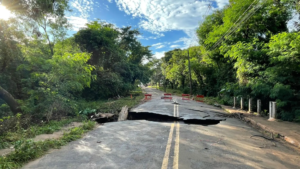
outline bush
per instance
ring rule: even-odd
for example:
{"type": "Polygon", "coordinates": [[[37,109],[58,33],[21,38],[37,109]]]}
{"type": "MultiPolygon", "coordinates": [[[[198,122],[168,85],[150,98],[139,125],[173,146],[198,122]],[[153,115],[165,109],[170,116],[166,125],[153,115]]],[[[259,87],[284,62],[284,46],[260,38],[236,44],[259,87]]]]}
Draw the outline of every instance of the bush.
{"type": "Polygon", "coordinates": [[[111,72],[102,71],[98,71],[97,74],[97,79],[91,83],[91,84],[90,88],[86,87],[82,93],[82,97],[85,99],[90,100],[97,100],[110,98],[116,96],[123,96],[128,94],[130,90],[134,90],[134,86],[129,83],[124,82],[122,78],[119,74],[111,72]]]}
{"type": "Polygon", "coordinates": [[[5,117],[2,117],[2,119],[0,119],[0,135],[2,135],[7,132],[13,129],[14,130],[17,124],[17,118],[13,116],[9,116],[5,117]]]}
{"type": "Polygon", "coordinates": [[[11,116],[12,114],[12,113],[9,106],[6,104],[0,104],[0,119],[3,117],[7,116],[11,116]]]}
{"type": "Polygon", "coordinates": [[[286,121],[293,121],[294,120],[294,116],[293,112],[283,111],[279,111],[278,113],[278,117],[276,117],[286,121]]]}
{"type": "Polygon", "coordinates": [[[186,87],[181,91],[185,94],[189,94],[190,92],[190,88],[188,87],[186,87]]]}
{"type": "Polygon", "coordinates": [[[295,116],[295,120],[296,122],[300,122],[300,109],[298,109],[294,111],[295,116]]]}

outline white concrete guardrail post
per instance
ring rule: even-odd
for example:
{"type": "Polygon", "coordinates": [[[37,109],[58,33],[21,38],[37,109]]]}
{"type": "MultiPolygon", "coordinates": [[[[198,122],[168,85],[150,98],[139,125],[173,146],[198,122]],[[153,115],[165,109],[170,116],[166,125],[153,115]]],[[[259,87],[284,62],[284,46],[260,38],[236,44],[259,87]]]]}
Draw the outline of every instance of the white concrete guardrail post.
{"type": "Polygon", "coordinates": [[[243,110],[244,107],[243,102],[243,98],[241,96],[241,109],[243,110]]]}
{"type": "Polygon", "coordinates": [[[273,117],[272,116],[272,102],[270,100],[269,105],[269,118],[273,117]]]}
{"type": "Polygon", "coordinates": [[[269,102],[269,117],[268,121],[275,121],[276,119],[276,102],[269,102]]]}
{"type": "Polygon", "coordinates": [[[261,114],[261,100],[259,98],[257,101],[257,113],[260,114],[261,114]]]}
{"type": "Polygon", "coordinates": [[[236,97],[232,98],[234,99],[234,103],[233,108],[236,108],[236,97]]]}
{"type": "Polygon", "coordinates": [[[252,113],[252,98],[249,98],[248,109],[248,113],[252,113]]]}

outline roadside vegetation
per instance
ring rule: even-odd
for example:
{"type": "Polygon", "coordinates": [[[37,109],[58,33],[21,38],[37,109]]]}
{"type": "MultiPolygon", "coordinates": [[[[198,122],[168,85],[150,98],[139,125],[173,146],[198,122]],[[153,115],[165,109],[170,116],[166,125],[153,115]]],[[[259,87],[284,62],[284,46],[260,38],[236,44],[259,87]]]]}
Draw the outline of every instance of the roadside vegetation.
{"type": "Polygon", "coordinates": [[[45,154],[48,150],[53,149],[57,149],[65,145],[70,142],[78,139],[82,137],[84,133],[85,133],[93,129],[95,125],[95,122],[87,121],[82,126],[73,128],[70,132],[64,134],[62,138],[35,142],[29,139],[21,139],[14,143],[14,151],[8,155],[4,157],[0,156],[0,169],[13,169],[21,167],[24,164],[45,154]]]}
{"type": "Polygon", "coordinates": [[[147,83],[152,73],[151,66],[142,64],[143,59],[152,59],[152,54],[148,46],[142,46],[137,37],[140,33],[130,27],[117,28],[112,24],[99,20],[88,23],[74,35],[67,35],[71,27],[64,13],[70,12],[68,0],[46,1],[41,0],[27,1],[21,1],[17,4],[12,5],[9,1],[4,0],[0,3],[16,15],[12,18],[7,20],[0,20],[0,120],[0,136],[8,132],[17,130],[16,124],[20,118],[18,126],[25,130],[34,125],[42,125],[47,124],[54,120],[58,121],[75,117],[86,109],[96,109],[100,111],[118,110],[120,105],[127,104],[132,107],[140,97],[141,91],[137,86],[142,82],[147,83]]]}
{"type": "Polygon", "coordinates": [[[0,149],[14,147],[15,151],[5,157],[0,157],[0,168],[14,168],[41,155],[50,148],[57,148],[77,138],[89,130],[94,123],[87,121],[87,113],[118,113],[123,106],[134,107],[143,97],[139,84],[149,82],[149,77],[153,74],[152,65],[142,64],[145,59],[152,60],[152,54],[148,46],[143,46],[138,40],[139,31],[131,28],[130,26],[119,28],[112,24],[99,20],[88,23],[73,36],[68,33],[73,26],[69,24],[65,14],[71,12],[68,0],[60,0],[50,1],[40,0],[11,2],[7,0],[0,1],[0,3],[13,13],[14,17],[7,20],[0,20],[0,149]],[[84,122],[84,126],[73,129],[62,138],[58,140],[49,140],[41,142],[34,142],[29,139],[41,134],[50,134],[73,122],[84,122]]]}
{"type": "MultiPolygon", "coordinates": [[[[200,46],[193,46],[184,50],[180,49],[176,49],[166,52],[162,59],[151,61],[156,68],[151,79],[153,85],[159,83],[166,89],[178,89],[183,93],[190,94],[189,79],[189,69],[188,54],[190,59],[192,94],[200,94],[216,99],[210,99],[221,103],[230,105],[233,101],[233,96],[246,100],[250,98],[262,100],[262,110],[268,110],[268,105],[269,101],[277,101],[277,106],[278,118],[283,120],[292,121],[300,121],[300,109],[299,105],[300,97],[300,57],[299,52],[300,46],[300,28],[299,23],[293,22],[293,30],[289,30],[287,26],[288,21],[294,16],[299,16],[299,1],[288,0],[280,1],[266,0],[262,1],[250,0],[232,0],[224,9],[215,11],[210,15],[206,16],[205,20],[198,28],[196,32],[198,37],[200,46]],[[244,12],[249,16],[245,17],[244,12]],[[238,22],[243,18],[243,22],[238,22]]],[[[247,108],[247,102],[245,102],[245,108],[247,108]]]]}
{"type": "Polygon", "coordinates": [[[162,86],[157,86],[159,85],[155,86],[148,86],[148,87],[159,90],[163,92],[172,94],[173,95],[182,96],[183,92],[184,93],[181,89],[180,91],[180,87],[179,89],[166,88],[162,86]]]}
{"type": "Polygon", "coordinates": [[[53,120],[49,122],[38,124],[40,125],[31,125],[27,128],[25,129],[21,127],[21,120],[23,119],[20,119],[21,115],[17,115],[17,119],[16,120],[12,120],[12,123],[17,122],[13,125],[16,125],[16,130],[12,130],[13,128],[14,127],[10,127],[11,123],[9,124],[3,124],[8,128],[7,132],[3,131],[1,132],[3,133],[0,137],[0,150],[6,148],[8,148],[12,146],[17,142],[24,139],[29,139],[41,134],[51,134],[61,129],[72,122],[81,122],[87,119],[85,118],[87,117],[81,116],[65,119],[63,119],[59,121],[57,120],[53,120]]]}
{"type": "Polygon", "coordinates": [[[138,104],[144,97],[141,88],[136,88],[138,89],[129,92],[127,96],[122,97],[118,99],[99,100],[97,101],[83,101],[79,102],[79,106],[82,107],[82,110],[88,110],[90,111],[95,110],[96,112],[107,113],[119,113],[122,107],[127,105],[128,108],[131,108],[138,104]]]}

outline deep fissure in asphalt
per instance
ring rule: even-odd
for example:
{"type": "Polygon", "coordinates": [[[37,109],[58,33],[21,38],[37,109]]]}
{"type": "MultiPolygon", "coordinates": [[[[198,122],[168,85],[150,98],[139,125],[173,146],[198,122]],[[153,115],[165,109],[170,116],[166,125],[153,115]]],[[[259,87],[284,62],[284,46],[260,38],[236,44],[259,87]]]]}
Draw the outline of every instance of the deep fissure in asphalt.
{"type": "MultiPolygon", "coordinates": [[[[208,116],[204,116],[203,118],[185,119],[180,116],[181,117],[177,117],[166,115],[153,113],[147,112],[128,112],[128,116],[127,120],[144,120],[158,122],[182,122],[188,124],[207,125],[215,125],[219,123],[224,119],[216,119],[212,118],[210,119],[205,117],[210,117],[208,116]]],[[[109,118],[99,118],[94,121],[97,121],[99,123],[117,122],[118,121],[118,117],[115,115],[109,118]]]]}
{"type": "Polygon", "coordinates": [[[128,120],[143,120],[159,122],[172,122],[176,121],[179,122],[183,122],[187,124],[207,125],[215,125],[219,123],[223,120],[217,119],[184,119],[181,117],[177,117],[166,115],[159,114],[146,112],[138,112],[140,113],[133,112],[129,112],[128,115],[128,120]]]}

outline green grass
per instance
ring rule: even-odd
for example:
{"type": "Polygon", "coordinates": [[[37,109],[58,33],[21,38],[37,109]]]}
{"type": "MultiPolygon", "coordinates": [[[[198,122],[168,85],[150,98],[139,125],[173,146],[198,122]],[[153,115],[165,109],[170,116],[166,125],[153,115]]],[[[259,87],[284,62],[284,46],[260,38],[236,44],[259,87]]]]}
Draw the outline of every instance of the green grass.
{"type": "MultiPolygon", "coordinates": [[[[73,128],[70,132],[65,134],[61,139],[55,140],[49,140],[37,142],[32,142],[34,141],[28,139],[40,134],[50,134],[61,129],[64,126],[74,121],[82,121],[82,117],[80,118],[65,119],[60,121],[51,121],[47,123],[40,125],[30,126],[27,130],[19,129],[14,132],[8,132],[4,135],[0,137],[0,148],[4,148],[13,145],[16,151],[13,152],[5,157],[0,157],[0,169],[11,169],[18,168],[28,161],[35,159],[41,156],[50,149],[55,148],[59,148],[69,142],[73,141],[82,137],[82,134],[92,129],[95,124],[91,122],[87,122],[82,126],[73,128]]],[[[79,106],[82,111],[87,108],[91,109],[95,109],[99,112],[104,113],[112,113],[119,112],[123,106],[127,105],[130,108],[138,104],[144,97],[141,89],[134,90],[136,91],[131,91],[129,95],[116,100],[103,100],[91,102],[83,101],[79,102],[79,106]]]]}
{"type": "Polygon", "coordinates": [[[89,109],[95,109],[98,111],[96,112],[107,113],[115,113],[120,111],[122,107],[126,105],[130,108],[131,108],[139,103],[144,96],[141,89],[138,89],[134,91],[131,91],[129,95],[125,97],[121,97],[120,99],[112,100],[107,100],[91,101],[89,102],[85,101],[81,101],[79,104],[80,109],[82,110],[89,109]],[[132,94],[132,99],[131,97],[132,94]]]}
{"type": "Polygon", "coordinates": [[[222,105],[233,106],[233,99],[229,97],[205,97],[204,101],[205,101],[206,104],[213,105],[217,103],[217,104],[222,105]]]}
{"type": "MultiPolygon", "coordinates": [[[[178,89],[172,89],[168,88],[167,87],[166,92],[164,91],[164,87],[162,86],[158,88],[157,89],[163,92],[167,93],[171,93],[172,95],[181,96],[182,95],[182,91],[178,89]]],[[[157,88],[155,87],[151,86],[151,88],[157,88]]]]}
{"type": "Polygon", "coordinates": [[[221,101],[215,97],[205,97],[204,100],[206,104],[212,105],[216,103],[219,104],[221,104],[221,101]]]}
{"type": "MultiPolygon", "coordinates": [[[[26,130],[21,128],[16,130],[9,131],[0,136],[0,149],[7,148],[14,144],[16,142],[22,139],[26,139],[35,137],[36,135],[45,134],[51,134],[56,131],[58,131],[63,127],[73,122],[78,121],[76,122],[82,121],[86,119],[81,116],[78,116],[78,117],[60,120],[61,121],[51,121],[47,123],[44,123],[40,125],[33,125],[27,128],[26,130]]],[[[130,108],[131,108],[139,103],[144,96],[143,95],[142,90],[139,88],[134,91],[131,91],[129,95],[116,100],[104,100],[89,102],[85,101],[81,101],[79,104],[80,109],[83,110],[88,108],[91,109],[96,109],[98,113],[99,112],[104,113],[116,113],[120,112],[121,108],[126,105],[130,108]],[[131,97],[132,94],[132,99],[131,97]]],[[[1,123],[0,126],[1,128],[1,123]]]]}
{"type": "Polygon", "coordinates": [[[63,127],[71,123],[72,122],[79,122],[84,120],[84,118],[82,117],[72,117],[74,118],[64,119],[59,121],[55,120],[39,125],[33,125],[26,129],[26,130],[21,128],[16,131],[10,132],[10,131],[5,133],[4,135],[0,137],[0,149],[6,148],[12,145],[16,142],[22,139],[26,139],[35,137],[36,135],[45,134],[51,134],[55,132],[56,131],[58,131],[63,127]]]}
{"type": "Polygon", "coordinates": [[[156,89],[160,87],[158,86],[146,86],[150,88],[155,88],[156,89]]]}
{"type": "Polygon", "coordinates": [[[95,122],[87,121],[85,122],[84,122],[83,126],[73,128],[69,133],[64,133],[63,137],[59,139],[48,140],[44,141],[34,142],[31,140],[20,140],[15,143],[15,151],[4,157],[0,157],[0,169],[13,169],[21,167],[22,165],[43,155],[50,149],[56,148],[54,149],[56,149],[70,142],[78,139],[82,137],[84,133],[85,133],[93,129],[95,125],[95,122]]]}

